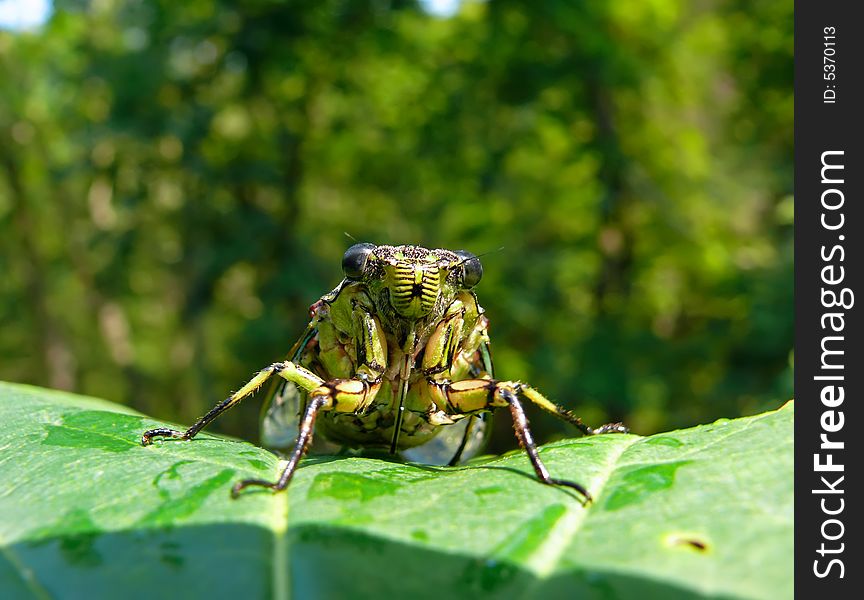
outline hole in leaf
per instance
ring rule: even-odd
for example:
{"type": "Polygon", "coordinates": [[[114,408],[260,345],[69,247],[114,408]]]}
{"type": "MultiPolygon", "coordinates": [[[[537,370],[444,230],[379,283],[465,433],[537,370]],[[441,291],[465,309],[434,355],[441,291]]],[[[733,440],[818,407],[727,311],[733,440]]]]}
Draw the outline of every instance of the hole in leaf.
{"type": "Polygon", "coordinates": [[[702,536],[693,534],[672,534],[666,537],[666,545],[673,547],[681,547],[690,549],[702,553],[708,552],[710,548],[709,544],[702,536]]]}

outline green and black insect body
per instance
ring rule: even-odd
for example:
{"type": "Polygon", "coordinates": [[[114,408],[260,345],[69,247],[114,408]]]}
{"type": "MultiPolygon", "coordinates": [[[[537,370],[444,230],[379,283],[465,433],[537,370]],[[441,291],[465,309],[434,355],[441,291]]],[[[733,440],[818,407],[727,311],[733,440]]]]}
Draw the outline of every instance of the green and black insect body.
{"type": "Polygon", "coordinates": [[[210,410],[185,432],[161,428],[144,432],[141,443],[148,446],[156,436],[189,440],[220,414],[250,395],[275,374],[285,379],[268,403],[262,424],[262,439],[267,446],[291,448],[289,461],[277,481],[242,480],[233,487],[232,495],[249,486],[262,486],[277,490],[285,489],[316,434],[339,447],[383,447],[413,460],[453,464],[477,451],[484,441],[485,415],[502,406],[510,409],[516,435],[542,483],[572,487],[590,501],[590,493],[580,484],[551,477],[539,457],[521,404],[524,398],[579,428],[585,434],[627,431],[619,422],[593,429],[525,383],[495,380],[489,348],[488,321],[472,289],[483,277],[480,259],[467,251],[430,250],[417,246],[378,246],[363,243],[349,247],[343,258],[344,281],[310,307],[311,321],[285,361],[275,363],[257,373],[246,385],[210,410]]]}

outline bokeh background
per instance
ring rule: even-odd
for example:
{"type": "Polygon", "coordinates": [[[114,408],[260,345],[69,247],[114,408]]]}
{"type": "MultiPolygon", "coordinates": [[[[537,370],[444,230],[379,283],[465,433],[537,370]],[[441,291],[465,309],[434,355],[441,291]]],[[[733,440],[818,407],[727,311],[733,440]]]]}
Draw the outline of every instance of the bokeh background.
{"type": "MultiPolygon", "coordinates": [[[[787,1],[704,0],[468,1],[54,0],[45,24],[0,30],[0,378],[81,392],[121,402],[158,418],[189,424],[258,369],[284,356],[308,320],[307,306],[341,280],[340,258],[351,239],[488,252],[478,293],[492,322],[493,351],[499,376],[529,381],[594,424],[621,419],[641,435],[775,408],[791,397],[793,326],[792,239],[792,3],[787,1]]],[[[251,401],[215,423],[213,430],[256,440],[258,403],[251,401]]],[[[576,433],[535,410],[529,415],[541,441],[576,433]]],[[[507,415],[499,416],[495,451],[515,446],[507,415]]]]}

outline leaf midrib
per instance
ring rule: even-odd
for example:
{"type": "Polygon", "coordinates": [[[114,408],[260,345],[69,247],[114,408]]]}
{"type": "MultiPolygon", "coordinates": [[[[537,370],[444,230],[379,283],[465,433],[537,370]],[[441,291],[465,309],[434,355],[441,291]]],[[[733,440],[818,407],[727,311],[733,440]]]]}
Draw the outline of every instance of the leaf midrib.
{"type": "Polygon", "coordinates": [[[534,566],[538,578],[538,585],[557,569],[566,550],[572,543],[581,530],[586,519],[590,517],[592,508],[603,494],[608,483],[614,473],[621,458],[628,449],[645,438],[639,437],[633,437],[627,439],[617,448],[608,455],[600,475],[589,488],[595,490],[594,502],[586,507],[568,507],[564,516],[558,520],[549,535],[549,542],[539,547],[525,562],[534,566]],[[551,534],[555,529],[565,529],[564,533],[560,535],[551,534]]]}

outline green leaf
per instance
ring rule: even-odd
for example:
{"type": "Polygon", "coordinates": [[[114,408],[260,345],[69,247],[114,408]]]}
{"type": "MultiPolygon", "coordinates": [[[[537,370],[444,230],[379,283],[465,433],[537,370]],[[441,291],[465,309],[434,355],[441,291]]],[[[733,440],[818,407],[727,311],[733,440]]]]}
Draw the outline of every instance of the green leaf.
{"type": "Polygon", "coordinates": [[[571,491],[539,484],[521,451],[465,467],[437,468],[366,458],[312,457],[303,462],[287,494],[253,490],[232,501],[228,493],[233,482],[246,477],[276,478],[280,460],[250,444],[203,434],[191,442],[162,442],[146,448],[138,444],[143,430],[163,424],[108,402],[20,385],[0,384],[0,588],[6,597],[187,597],[306,598],[460,597],[545,598],[788,598],[792,596],[793,499],[792,402],[777,411],[653,436],[611,435],[560,441],[543,447],[540,453],[553,475],[585,483],[596,498],[586,509],[571,491]]]}

